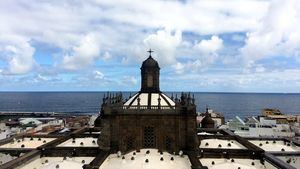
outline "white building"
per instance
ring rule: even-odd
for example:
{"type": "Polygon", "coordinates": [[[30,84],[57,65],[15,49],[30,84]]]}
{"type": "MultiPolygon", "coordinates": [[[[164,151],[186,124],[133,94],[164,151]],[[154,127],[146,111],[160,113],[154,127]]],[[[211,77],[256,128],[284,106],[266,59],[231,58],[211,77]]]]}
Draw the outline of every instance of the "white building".
{"type": "Polygon", "coordinates": [[[295,136],[295,132],[293,132],[288,124],[277,124],[275,120],[264,117],[260,117],[258,121],[255,117],[248,118],[247,122],[244,122],[241,118],[237,117],[236,118],[228,122],[229,129],[233,131],[234,131],[235,134],[245,137],[293,137],[295,136]]]}
{"type": "Polygon", "coordinates": [[[29,125],[33,125],[37,126],[41,124],[42,124],[42,122],[34,118],[20,118],[20,120],[19,120],[21,125],[25,125],[23,126],[29,125]]]}
{"type": "Polygon", "coordinates": [[[10,128],[5,125],[5,123],[0,123],[0,140],[10,137],[12,133],[11,132],[10,128]]]}

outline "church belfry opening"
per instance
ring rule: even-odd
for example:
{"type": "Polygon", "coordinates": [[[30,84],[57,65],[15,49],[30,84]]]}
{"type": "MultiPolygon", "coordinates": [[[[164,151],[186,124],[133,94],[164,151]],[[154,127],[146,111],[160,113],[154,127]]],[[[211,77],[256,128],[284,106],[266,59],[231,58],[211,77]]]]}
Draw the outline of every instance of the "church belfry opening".
{"type": "Polygon", "coordinates": [[[159,85],[159,73],[160,69],[158,64],[157,61],[152,58],[151,53],[153,52],[151,49],[147,52],[149,52],[149,57],[142,63],[141,72],[141,92],[152,92],[156,93],[160,92],[159,85]]]}

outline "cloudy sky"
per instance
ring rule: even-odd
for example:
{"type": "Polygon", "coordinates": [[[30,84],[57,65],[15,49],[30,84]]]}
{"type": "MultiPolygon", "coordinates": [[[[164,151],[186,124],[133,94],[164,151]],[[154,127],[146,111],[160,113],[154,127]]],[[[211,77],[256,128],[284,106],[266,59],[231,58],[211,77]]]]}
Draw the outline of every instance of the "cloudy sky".
{"type": "Polygon", "coordinates": [[[237,92],[300,92],[300,1],[296,0],[218,0],[188,0],[184,1],[166,0],[154,0],[148,1],[132,0],[0,0],[0,91],[129,91],[140,90],[140,66],[142,61],[148,57],[147,49],[151,48],[155,51],[153,55],[158,61],[161,68],[161,90],[166,91],[237,92]]]}

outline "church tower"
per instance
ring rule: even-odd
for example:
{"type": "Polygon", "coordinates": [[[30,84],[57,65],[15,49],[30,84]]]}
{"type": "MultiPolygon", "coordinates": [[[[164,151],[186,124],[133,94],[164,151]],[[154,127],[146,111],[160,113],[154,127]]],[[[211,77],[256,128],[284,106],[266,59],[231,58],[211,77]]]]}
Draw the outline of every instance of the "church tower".
{"type": "Polygon", "coordinates": [[[142,63],[141,72],[141,92],[145,92],[143,93],[149,92],[156,93],[160,92],[159,85],[159,73],[160,69],[158,64],[157,61],[152,58],[151,53],[154,52],[150,49],[148,52],[150,53],[149,57],[142,63]]]}
{"type": "Polygon", "coordinates": [[[199,146],[196,131],[197,124],[196,123],[196,107],[194,97],[189,93],[182,93],[180,97],[176,95],[171,97],[160,91],[159,83],[160,69],[158,62],[151,57],[152,50],[149,50],[150,56],[142,63],[141,70],[141,90],[136,93],[125,100],[123,99],[123,95],[120,93],[107,94],[103,99],[100,114],[95,122],[95,126],[101,128],[101,135],[98,140],[98,144],[101,149],[109,149],[117,151],[126,152],[134,150],[138,151],[144,148],[155,148],[160,151],[177,152],[177,153],[181,150],[193,150],[199,146]]]}

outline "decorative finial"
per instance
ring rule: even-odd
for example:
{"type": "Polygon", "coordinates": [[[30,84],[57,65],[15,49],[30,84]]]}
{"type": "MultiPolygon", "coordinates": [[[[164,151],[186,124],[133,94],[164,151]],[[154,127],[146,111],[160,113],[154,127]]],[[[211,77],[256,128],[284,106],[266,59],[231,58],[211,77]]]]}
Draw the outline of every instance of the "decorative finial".
{"type": "Polygon", "coordinates": [[[161,99],[159,94],[158,101],[158,109],[162,108],[161,107],[161,99]]]}
{"type": "Polygon", "coordinates": [[[148,52],[150,57],[151,57],[151,53],[155,52],[151,50],[151,48],[146,52],[148,52]]]}
{"type": "Polygon", "coordinates": [[[141,100],[139,96],[137,99],[138,105],[140,105],[140,100],[141,100]]]}

